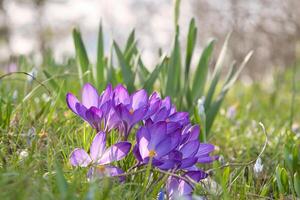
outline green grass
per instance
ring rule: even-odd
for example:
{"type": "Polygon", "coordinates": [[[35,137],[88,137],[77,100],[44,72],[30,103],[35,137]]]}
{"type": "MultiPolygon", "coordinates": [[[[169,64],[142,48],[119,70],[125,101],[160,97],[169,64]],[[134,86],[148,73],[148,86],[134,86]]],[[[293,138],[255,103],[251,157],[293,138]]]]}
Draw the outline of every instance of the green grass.
{"type": "MultiPolygon", "coordinates": [[[[76,169],[70,166],[68,159],[71,151],[76,147],[84,147],[87,151],[95,132],[85,123],[68,110],[64,98],[67,90],[79,94],[80,87],[76,76],[72,75],[70,65],[67,63],[59,68],[50,67],[46,69],[52,73],[55,72],[62,75],[54,78],[55,82],[44,82],[46,88],[50,88],[51,94],[49,99],[44,97],[48,95],[47,90],[34,81],[28,82],[26,76],[22,74],[17,74],[1,79],[0,86],[0,193],[0,199],[141,199],[143,195],[148,199],[154,199],[160,187],[161,182],[146,189],[146,195],[142,193],[145,173],[136,174],[130,177],[126,184],[120,184],[111,178],[95,182],[86,182],[86,169],[76,169]],[[23,151],[28,151],[28,156],[23,158],[19,155],[23,151]],[[56,90],[51,89],[51,85],[59,83],[56,90]],[[18,91],[18,96],[14,97],[14,90],[18,91]],[[60,73],[70,71],[66,76],[60,73]]],[[[291,126],[292,70],[288,70],[283,73],[274,74],[274,80],[269,84],[265,81],[254,83],[247,87],[239,81],[228,94],[211,130],[208,141],[218,146],[217,154],[222,155],[226,163],[246,163],[256,158],[264,145],[265,137],[257,122],[262,122],[266,129],[269,141],[266,149],[261,157],[264,165],[263,171],[259,176],[255,176],[253,170],[253,164],[246,166],[231,166],[215,170],[211,174],[210,179],[219,184],[219,192],[212,188],[197,186],[196,195],[208,195],[209,199],[243,199],[276,198],[285,197],[296,198],[296,192],[288,185],[286,190],[282,191],[278,188],[275,172],[277,166],[288,168],[284,158],[284,148],[294,143],[299,150],[299,135],[291,131],[291,126]],[[236,116],[230,120],[226,115],[227,108],[236,105],[236,116]]],[[[292,123],[300,122],[300,96],[296,92],[292,123]]],[[[131,156],[118,164],[127,169],[134,160],[131,156]]],[[[222,164],[217,162],[213,165],[202,166],[206,169],[216,168],[222,164]]],[[[300,81],[298,74],[294,90],[299,91],[300,81]]],[[[43,81],[47,78],[39,71],[38,80],[43,81]]],[[[20,64],[25,71],[31,67],[28,63],[20,64]]],[[[155,173],[152,178],[157,179],[159,175],[155,173]]],[[[289,174],[289,181],[292,180],[289,174]]]]}

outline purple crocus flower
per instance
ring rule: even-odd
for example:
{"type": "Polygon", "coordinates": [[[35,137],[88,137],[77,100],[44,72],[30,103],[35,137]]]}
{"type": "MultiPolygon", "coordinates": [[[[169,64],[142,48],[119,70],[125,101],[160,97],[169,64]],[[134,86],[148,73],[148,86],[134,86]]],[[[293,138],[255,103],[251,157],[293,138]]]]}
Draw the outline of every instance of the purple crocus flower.
{"type": "Polygon", "coordinates": [[[70,162],[72,166],[91,167],[88,173],[88,178],[96,177],[108,176],[112,176],[123,173],[123,171],[116,167],[109,165],[111,163],[123,159],[129,152],[132,145],[128,142],[120,142],[113,145],[107,148],[106,147],[106,134],[103,132],[98,132],[94,138],[90,147],[90,155],[83,149],[77,148],[71,153],[70,158],[70,162]]]}
{"type": "Polygon", "coordinates": [[[175,122],[180,124],[182,126],[189,124],[189,114],[186,112],[177,112],[176,109],[175,105],[172,104],[171,101],[170,97],[168,96],[164,99],[161,100],[158,94],[157,93],[153,93],[150,97],[149,100],[152,104],[157,103],[159,106],[156,112],[155,112],[149,116],[149,119],[154,123],[161,121],[171,122],[175,122]]]}
{"type": "Polygon", "coordinates": [[[170,152],[176,148],[179,143],[180,139],[180,132],[176,132],[169,134],[167,132],[167,122],[159,122],[151,125],[146,126],[142,126],[138,131],[136,137],[137,143],[135,146],[133,151],[136,157],[140,162],[145,164],[149,162],[150,158],[152,159],[152,163],[156,166],[163,164],[163,157],[170,153],[170,152]]]}
{"type": "MultiPolygon", "coordinates": [[[[194,189],[192,185],[184,180],[176,177],[174,177],[170,176],[167,182],[166,189],[168,195],[171,200],[176,199],[179,197],[183,197],[185,199],[192,199],[192,194],[194,189]]],[[[196,171],[190,171],[184,174],[183,177],[188,177],[192,179],[197,182],[207,177],[207,174],[203,171],[200,170],[196,171]]]]}
{"type": "Polygon", "coordinates": [[[114,90],[114,107],[116,111],[116,112],[122,121],[123,122],[124,134],[124,139],[126,140],[131,130],[135,124],[142,120],[147,116],[148,108],[148,98],[147,93],[146,91],[142,89],[137,91],[131,95],[129,95],[128,91],[122,85],[118,85],[114,90]]]}
{"type": "Polygon", "coordinates": [[[82,118],[89,123],[92,127],[96,129],[97,132],[101,130],[109,130],[113,128],[117,127],[120,122],[120,120],[113,110],[112,105],[112,94],[113,96],[112,86],[109,84],[102,94],[99,97],[97,90],[90,84],[88,83],[83,86],[82,92],[81,103],[73,94],[69,93],[67,94],[66,99],[68,107],[76,114],[82,118]]]}

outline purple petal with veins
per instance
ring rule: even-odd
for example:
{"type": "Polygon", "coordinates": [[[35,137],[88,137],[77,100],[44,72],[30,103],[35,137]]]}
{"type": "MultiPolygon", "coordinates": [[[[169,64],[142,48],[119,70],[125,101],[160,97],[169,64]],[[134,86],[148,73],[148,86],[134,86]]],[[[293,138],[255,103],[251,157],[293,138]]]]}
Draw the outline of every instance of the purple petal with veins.
{"type": "Polygon", "coordinates": [[[77,106],[75,105],[80,103],[76,97],[72,94],[71,93],[67,93],[66,97],[66,101],[69,108],[76,114],[78,114],[76,107],[77,106]]]}
{"type": "Polygon", "coordinates": [[[99,100],[99,96],[97,90],[90,84],[88,83],[84,85],[82,91],[82,104],[87,108],[89,108],[93,106],[96,107],[98,107],[99,100]]]}
{"type": "Polygon", "coordinates": [[[105,164],[109,164],[109,163],[123,159],[129,152],[131,147],[131,143],[127,142],[120,142],[113,145],[106,149],[106,150],[102,156],[100,160],[98,160],[98,164],[102,164],[101,165],[105,164]]]}
{"type": "Polygon", "coordinates": [[[86,151],[82,149],[77,148],[71,153],[70,157],[70,161],[71,165],[75,166],[86,167],[92,162],[91,158],[90,157],[86,152],[86,151]]]}
{"type": "Polygon", "coordinates": [[[128,92],[126,88],[120,84],[116,86],[114,90],[114,101],[115,105],[117,105],[121,104],[126,105],[130,104],[130,98],[128,92]]]}
{"type": "Polygon", "coordinates": [[[106,144],[106,134],[104,132],[100,132],[96,134],[90,148],[90,155],[93,161],[93,162],[97,162],[102,156],[105,150],[106,144]]]}
{"type": "Polygon", "coordinates": [[[131,106],[133,110],[136,110],[142,107],[144,107],[148,104],[148,100],[147,93],[146,91],[142,89],[137,91],[131,95],[131,106]]]}

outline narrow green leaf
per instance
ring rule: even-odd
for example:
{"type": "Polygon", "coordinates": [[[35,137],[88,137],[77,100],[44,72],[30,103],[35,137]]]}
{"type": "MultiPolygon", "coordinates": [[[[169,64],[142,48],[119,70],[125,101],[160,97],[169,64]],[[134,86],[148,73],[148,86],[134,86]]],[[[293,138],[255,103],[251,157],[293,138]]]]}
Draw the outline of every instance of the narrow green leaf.
{"type": "Polygon", "coordinates": [[[150,93],[152,91],[154,83],[158,76],[162,68],[164,67],[165,63],[165,57],[163,57],[160,62],[149,76],[144,84],[143,88],[150,93]]]}
{"type": "MultiPolygon", "coordinates": [[[[217,114],[220,109],[222,103],[227,93],[229,88],[226,90],[222,90],[216,99],[211,105],[209,108],[205,108],[207,118],[206,119],[206,133],[209,134],[211,128],[217,114]]],[[[228,77],[232,77],[234,73],[234,69],[236,64],[237,63],[233,62],[230,68],[232,69],[229,72],[229,73],[228,77]]]]}
{"type": "Polygon", "coordinates": [[[281,169],[278,165],[276,168],[276,173],[275,173],[277,185],[278,188],[280,193],[283,194],[284,192],[284,188],[282,184],[281,178],[282,168],[281,169]]]}
{"type": "Polygon", "coordinates": [[[133,29],[130,34],[127,40],[125,48],[124,54],[129,51],[130,48],[132,48],[132,45],[135,41],[135,29],[133,29]]]}
{"type": "Polygon", "coordinates": [[[81,34],[77,29],[73,29],[73,39],[76,53],[76,57],[78,69],[79,78],[82,86],[83,84],[83,75],[88,69],[89,65],[89,61],[86,50],[84,44],[82,40],[81,34]]]}
{"type": "Polygon", "coordinates": [[[187,41],[186,53],[185,66],[185,80],[187,85],[188,80],[188,76],[189,74],[191,61],[193,54],[196,43],[197,33],[197,29],[195,25],[195,20],[194,18],[190,21],[189,28],[189,29],[187,41]]]}
{"type": "Polygon", "coordinates": [[[122,71],[122,76],[123,80],[126,85],[128,90],[131,92],[134,90],[134,84],[133,86],[134,80],[134,75],[130,68],[130,67],[126,62],[124,56],[121,51],[119,47],[116,42],[113,43],[119,63],[120,66],[122,71]]]}
{"type": "Polygon", "coordinates": [[[54,90],[58,90],[59,88],[58,84],[56,82],[49,73],[45,70],[43,70],[43,72],[47,79],[49,79],[50,84],[54,90]]]}
{"type": "Polygon", "coordinates": [[[61,195],[61,199],[67,199],[68,193],[68,184],[63,174],[63,172],[61,168],[57,162],[56,164],[56,179],[57,185],[61,195]]]}
{"type": "Polygon", "coordinates": [[[103,35],[102,24],[100,23],[99,27],[98,38],[97,55],[97,63],[95,68],[94,66],[93,75],[94,79],[98,88],[99,86],[101,90],[102,89],[103,89],[105,84],[104,77],[105,58],[104,55],[104,40],[103,35]],[[101,83],[101,87],[100,85],[101,83]]]}
{"type": "Polygon", "coordinates": [[[240,74],[245,67],[248,62],[252,56],[253,55],[253,51],[250,51],[245,57],[239,68],[232,76],[233,77],[229,77],[228,81],[226,81],[224,86],[223,89],[224,90],[229,90],[233,85],[238,78],[240,74]]]}
{"type": "Polygon", "coordinates": [[[178,22],[180,13],[180,6],[181,0],[174,0],[175,5],[174,6],[174,27],[176,28],[178,26],[178,22]]]}
{"type": "Polygon", "coordinates": [[[220,77],[222,68],[223,68],[224,62],[225,57],[227,52],[228,47],[228,43],[230,36],[230,34],[228,34],[226,38],[224,43],[217,61],[215,67],[212,77],[212,81],[211,82],[210,87],[206,96],[205,105],[206,110],[208,109],[212,101],[215,90],[220,77]]]}
{"type": "Polygon", "coordinates": [[[150,73],[146,67],[145,66],[140,56],[138,62],[139,66],[138,64],[139,68],[140,78],[141,80],[145,80],[149,75],[150,73]]]}
{"type": "Polygon", "coordinates": [[[294,188],[297,195],[297,197],[299,197],[300,199],[300,176],[297,171],[294,175],[294,188]]]}
{"type": "Polygon", "coordinates": [[[111,45],[110,49],[110,53],[109,60],[106,62],[108,62],[107,77],[107,82],[112,84],[116,83],[115,78],[116,80],[115,75],[115,71],[113,65],[114,54],[113,53],[113,45],[111,45]]]}
{"type": "Polygon", "coordinates": [[[203,94],[204,91],[207,78],[209,61],[212,54],[215,41],[216,40],[211,40],[204,49],[199,60],[193,81],[192,88],[192,97],[193,101],[195,101],[200,98],[203,94]]]}
{"type": "Polygon", "coordinates": [[[175,37],[173,51],[172,49],[172,54],[170,58],[170,61],[168,67],[167,83],[166,84],[165,93],[166,95],[174,97],[177,93],[178,94],[180,89],[181,65],[180,45],[178,37],[179,35],[178,30],[178,26],[177,29],[177,33],[175,37]]]}

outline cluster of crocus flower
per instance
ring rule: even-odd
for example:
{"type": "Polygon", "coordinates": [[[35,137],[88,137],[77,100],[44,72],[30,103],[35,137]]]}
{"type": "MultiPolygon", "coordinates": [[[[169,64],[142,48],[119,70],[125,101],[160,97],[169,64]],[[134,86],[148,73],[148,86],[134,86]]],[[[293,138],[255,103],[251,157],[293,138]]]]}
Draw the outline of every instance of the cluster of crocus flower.
{"type": "MultiPolygon", "coordinates": [[[[66,99],[68,106],[72,111],[90,124],[97,132],[97,133],[90,147],[89,155],[85,150],[78,148],[73,151],[70,156],[70,162],[73,166],[90,167],[88,174],[88,178],[119,175],[120,180],[124,181],[125,177],[120,175],[125,174],[123,170],[115,166],[111,165],[112,162],[121,160],[129,153],[133,144],[132,152],[137,160],[137,166],[149,165],[163,171],[170,171],[174,174],[191,179],[197,182],[207,177],[207,174],[202,170],[198,168],[197,164],[202,163],[210,163],[218,157],[209,155],[214,149],[213,144],[199,143],[199,135],[200,129],[198,125],[192,125],[188,113],[177,111],[175,105],[172,104],[170,97],[162,99],[156,92],[152,93],[149,98],[146,91],[142,89],[130,94],[124,86],[120,84],[114,88],[109,84],[104,91],[100,95],[94,87],[90,84],[85,84],[82,90],[81,102],[71,93],[67,94],[66,99]],[[120,134],[121,138],[119,142],[107,147],[106,140],[106,135],[113,130],[117,130],[120,134]],[[135,138],[135,141],[129,141],[131,138],[135,138]],[[133,133],[134,137],[129,137],[133,133]]],[[[190,197],[193,191],[193,186],[185,179],[181,179],[177,176],[170,176],[166,184],[166,191],[171,200],[176,195],[190,197]]]]}

